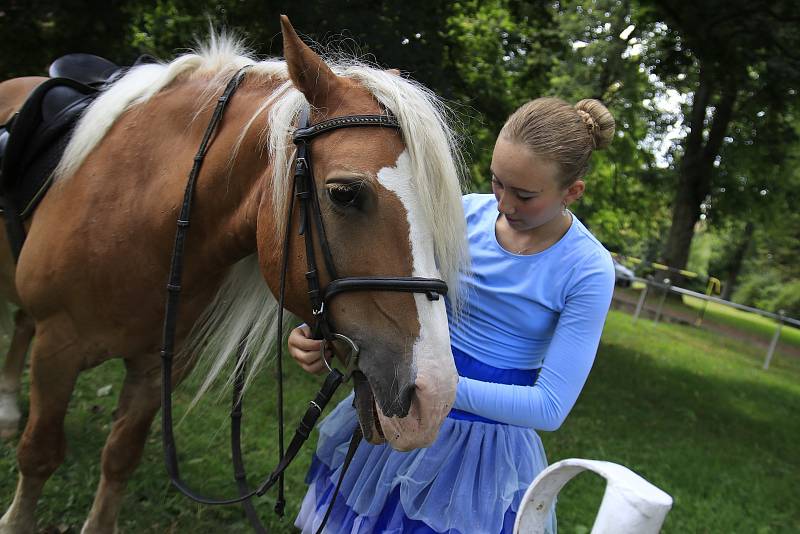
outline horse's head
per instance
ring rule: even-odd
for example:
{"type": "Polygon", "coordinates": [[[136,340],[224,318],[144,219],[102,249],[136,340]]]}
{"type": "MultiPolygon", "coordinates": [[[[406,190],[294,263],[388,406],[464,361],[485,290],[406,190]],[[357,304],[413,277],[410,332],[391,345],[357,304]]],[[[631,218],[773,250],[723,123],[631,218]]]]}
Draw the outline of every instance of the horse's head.
{"type": "MultiPolygon", "coordinates": [[[[300,40],[284,16],[283,23],[284,49],[290,81],[305,98],[298,107],[310,104],[312,123],[348,115],[386,115],[388,111],[397,117],[402,129],[363,127],[337,129],[315,137],[309,145],[313,154],[313,173],[324,227],[335,267],[341,277],[376,276],[442,278],[454,283],[456,266],[463,257],[463,217],[453,152],[439,113],[423,90],[391,73],[363,67],[338,75],[315,53],[300,40]]],[[[327,315],[334,330],[353,339],[360,348],[359,369],[367,381],[355,379],[358,415],[365,437],[373,444],[388,440],[395,449],[404,450],[430,445],[453,402],[457,377],[450,348],[444,299],[433,300],[424,294],[383,291],[359,291],[341,293],[328,302],[327,315]]],[[[298,234],[298,208],[289,228],[293,235],[289,258],[286,307],[311,323],[313,319],[307,293],[305,246],[298,234]]],[[[273,228],[260,222],[282,218],[292,195],[276,192],[263,207],[276,212],[259,214],[259,255],[264,273],[275,290],[275,265],[281,249],[273,228]]],[[[317,233],[314,242],[322,287],[330,282],[317,233]]]]}

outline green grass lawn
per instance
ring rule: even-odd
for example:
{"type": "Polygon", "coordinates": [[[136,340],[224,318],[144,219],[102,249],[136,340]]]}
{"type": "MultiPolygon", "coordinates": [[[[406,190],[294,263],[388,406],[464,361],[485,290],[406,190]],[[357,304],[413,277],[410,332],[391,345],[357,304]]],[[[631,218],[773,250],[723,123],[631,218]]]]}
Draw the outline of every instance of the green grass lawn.
{"type": "MultiPolygon", "coordinates": [[[[662,532],[755,533],[800,532],[800,507],[791,495],[800,484],[800,460],[796,455],[800,429],[800,369],[792,362],[765,372],[760,369],[763,354],[747,345],[688,327],[640,321],[634,326],[629,315],[613,311],[609,316],[595,367],[577,406],[560,430],[542,435],[551,462],[568,457],[583,457],[613,461],[626,465],[672,495],[676,501],[662,532]]],[[[604,486],[600,479],[591,475],[582,475],[561,493],[558,514],[562,533],[588,532],[592,523],[591,510],[599,504],[604,486]]]]}
{"type": "MultiPolygon", "coordinates": [[[[575,456],[623,463],[672,495],[676,501],[662,532],[739,533],[800,532],[800,510],[795,493],[800,484],[800,459],[797,454],[800,434],[800,365],[782,358],[767,372],[761,371],[762,350],[689,327],[640,321],[635,326],[626,313],[610,312],[595,368],[572,414],[559,431],[542,434],[550,462],[575,456]]],[[[99,452],[110,424],[123,365],[111,362],[81,376],[67,421],[69,448],[67,460],[49,482],[39,508],[40,527],[67,526],[77,533],[90,506],[99,471],[99,452]],[[97,397],[96,390],[113,383],[112,396],[97,397]]],[[[164,471],[157,419],[142,464],[132,480],[120,521],[121,532],[249,532],[238,507],[205,507],[193,503],[170,488],[164,471]]],[[[196,488],[215,494],[233,493],[228,445],[227,399],[197,407],[176,430],[184,477],[196,488]]],[[[245,409],[246,460],[250,474],[265,474],[276,460],[272,378],[265,375],[255,384],[245,409]]],[[[588,533],[603,492],[603,480],[586,473],[567,486],[560,497],[558,510],[560,533],[588,533]]],[[[310,449],[291,467],[287,478],[288,518],[277,520],[271,512],[274,497],[269,496],[257,505],[275,532],[294,532],[290,522],[306,489],[302,481],[309,461],[310,449]]],[[[290,366],[287,387],[287,420],[296,421],[321,379],[307,376],[290,366]]],[[[0,507],[8,506],[16,479],[14,445],[0,443],[0,507]]],[[[176,394],[178,407],[187,403],[193,383],[176,394]]]]}
{"type": "MultiPolygon", "coordinates": [[[[769,342],[773,336],[777,326],[775,320],[750,312],[743,311],[729,306],[708,301],[704,315],[704,321],[709,321],[734,328],[742,332],[753,336],[765,342],[769,342]]],[[[681,313],[691,312],[692,321],[695,319],[704,305],[704,300],[683,294],[682,303],[668,299],[664,304],[665,313],[670,311],[681,313]]],[[[781,331],[778,348],[788,346],[800,348],[800,328],[784,324],[781,331]]],[[[635,281],[632,288],[624,289],[617,288],[617,291],[623,291],[637,300],[644,284],[635,281]]],[[[647,307],[655,310],[661,294],[658,290],[651,289],[651,293],[647,298],[647,307]]]]}
{"type": "MultiPolygon", "coordinates": [[[[757,335],[767,340],[771,340],[776,329],[776,321],[769,318],[713,302],[708,302],[704,317],[711,320],[734,327],[745,332],[757,335]]],[[[780,343],[800,347],[800,329],[789,325],[784,324],[781,331],[780,343]]],[[[703,300],[689,296],[683,296],[683,302],[688,306],[699,311],[703,305],[703,300]]]]}

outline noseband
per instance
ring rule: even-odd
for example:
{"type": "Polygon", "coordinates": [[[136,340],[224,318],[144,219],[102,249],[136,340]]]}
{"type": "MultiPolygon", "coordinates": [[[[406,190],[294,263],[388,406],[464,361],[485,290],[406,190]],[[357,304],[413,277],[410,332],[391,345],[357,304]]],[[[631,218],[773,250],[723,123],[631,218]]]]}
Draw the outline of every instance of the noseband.
{"type": "MultiPolygon", "coordinates": [[[[183,494],[200,503],[213,505],[242,503],[247,516],[256,532],[267,533],[252,504],[251,497],[262,495],[278,482],[279,490],[275,510],[281,516],[284,508],[283,473],[299,451],[338,386],[358,371],[358,344],[343,334],[335,332],[328,313],[329,303],[337,294],[355,291],[383,291],[423,293],[432,301],[447,293],[447,285],[440,279],[413,277],[339,277],[325,232],[313,172],[310,143],[315,137],[334,130],[356,127],[380,127],[401,130],[397,119],[391,115],[355,115],[338,117],[310,125],[308,109],[302,112],[293,140],[297,147],[294,165],[293,196],[289,202],[281,272],[277,331],[278,349],[277,365],[278,384],[279,464],[256,489],[250,489],[247,483],[242,455],[240,434],[246,357],[240,349],[237,362],[231,414],[231,445],[235,479],[240,496],[228,499],[213,499],[195,492],[180,478],[172,420],[172,368],[178,307],[182,276],[184,244],[189,226],[194,187],[206,154],[228,102],[240,84],[248,66],[236,73],[220,97],[194,160],[194,164],[188,178],[177,228],[170,266],[161,355],[162,359],[162,436],[166,468],[172,484],[183,494]],[[283,433],[282,330],[291,228],[295,197],[300,207],[300,234],[304,237],[306,252],[308,294],[314,320],[313,329],[316,337],[321,337],[328,343],[339,341],[347,345],[349,353],[345,360],[345,373],[332,368],[322,356],[330,372],[296,429],[294,438],[285,452],[283,433]],[[331,283],[321,289],[314,243],[315,230],[331,283]]],[[[360,440],[358,427],[352,439],[339,484],[360,440]]],[[[334,496],[318,532],[322,531],[333,504],[334,496]]]]}

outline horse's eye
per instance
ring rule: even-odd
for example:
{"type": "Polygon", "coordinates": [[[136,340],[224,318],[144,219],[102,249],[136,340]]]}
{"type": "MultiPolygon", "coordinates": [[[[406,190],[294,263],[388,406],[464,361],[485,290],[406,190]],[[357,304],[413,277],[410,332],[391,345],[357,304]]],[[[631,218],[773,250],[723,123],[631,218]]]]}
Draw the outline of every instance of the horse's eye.
{"type": "Polygon", "coordinates": [[[328,197],[336,204],[343,207],[357,205],[360,193],[362,188],[361,184],[333,184],[327,188],[328,197]]]}

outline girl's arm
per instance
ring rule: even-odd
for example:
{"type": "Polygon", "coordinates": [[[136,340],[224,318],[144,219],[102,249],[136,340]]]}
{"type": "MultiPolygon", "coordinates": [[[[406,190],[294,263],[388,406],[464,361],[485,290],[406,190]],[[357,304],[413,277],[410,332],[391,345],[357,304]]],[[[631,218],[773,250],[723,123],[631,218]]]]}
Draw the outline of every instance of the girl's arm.
{"type": "Polygon", "coordinates": [[[454,407],[500,422],[548,431],[558,429],[575,403],[587,378],[595,357],[614,288],[614,275],[613,266],[609,260],[589,269],[582,270],[580,278],[572,287],[559,318],[538,379],[533,387],[491,383],[463,377],[459,379],[454,407]]]}

